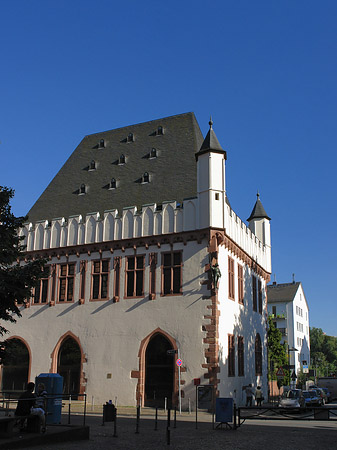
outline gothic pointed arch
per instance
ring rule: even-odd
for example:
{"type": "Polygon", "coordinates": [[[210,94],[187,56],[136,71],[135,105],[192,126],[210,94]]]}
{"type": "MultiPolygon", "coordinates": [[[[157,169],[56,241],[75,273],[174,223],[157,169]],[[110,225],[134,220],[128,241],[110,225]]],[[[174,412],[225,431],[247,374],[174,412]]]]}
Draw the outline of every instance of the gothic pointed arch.
{"type": "Polygon", "coordinates": [[[14,335],[6,340],[7,357],[2,365],[1,378],[1,391],[24,391],[28,382],[30,381],[31,367],[31,351],[29,345],[22,337],[14,335]]]}

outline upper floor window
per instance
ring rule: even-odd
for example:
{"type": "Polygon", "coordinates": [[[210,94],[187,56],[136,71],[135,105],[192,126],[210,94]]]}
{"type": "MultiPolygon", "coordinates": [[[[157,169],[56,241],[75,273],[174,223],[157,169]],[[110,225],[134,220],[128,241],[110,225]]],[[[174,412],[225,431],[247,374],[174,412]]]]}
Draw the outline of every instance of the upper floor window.
{"type": "Polygon", "coordinates": [[[157,131],[156,135],[157,134],[158,135],[162,135],[164,134],[164,130],[162,126],[158,126],[157,131]]]}
{"type": "Polygon", "coordinates": [[[124,154],[121,154],[119,160],[119,165],[124,165],[126,163],[126,159],[124,154]]]}
{"type": "Polygon", "coordinates": [[[258,305],[259,313],[262,314],[263,305],[263,301],[262,286],[261,280],[258,280],[258,305]]]}
{"type": "Polygon", "coordinates": [[[133,133],[129,133],[127,137],[127,142],[133,142],[134,140],[134,135],[133,133]]]}
{"type": "Polygon", "coordinates": [[[74,288],[75,274],[75,263],[69,263],[67,264],[61,264],[59,270],[59,289],[58,302],[66,302],[73,301],[74,288]]]}
{"type": "Polygon", "coordinates": [[[144,268],[145,270],[144,264],[145,258],[142,254],[142,256],[130,256],[126,258],[126,297],[140,297],[144,295],[144,268]]]}
{"type": "Polygon", "coordinates": [[[240,304],[244,304],[244,285],[243,270],[243,266],[239,264],[237,265],[238,273],[238,301],[240,304]]]}
{"type": "Polygon", "coordinates": [[[142,179],[142,183],[149,183],[150,181],[149,173],[147,172],[146,171],[143,175],[142,179]]]}
{"type": "Polygon", "coordinates": [[[150,152],[150,159],[157,158],[157,152],[156,148],[152,148],[150,152]]]}
{"type": "Polygon", "coordinates": [[[81,184],[79,191],[79,195],[83,195],[86,194],[86,186],[85,184],[81,184]]]}
{"type": "Polygon", "coordinates": [[[99,148],[104,148],[105,146],[105,140],[103,139],[102,138],[99,142],[99,148]]]}
{"type": "Polygon", "coordinates": [[[238,336],[238,376],[244,376],[244,339],[242,336],[238,336]]]}
{"type": "Polygon", "coordinates": [[[162,295],[167,295],[182,294],[182,252],[176,251],[177,252],[163,253],[162,256],[162,295]]]}
{"type": "Polygon", "coordinates": [[[96,168],[96,164],[95,160],[91,160],[89,168],[89,170],[95,170],[96,168]]]}
{"type": "Polygon", "coordinates": [[[257,280],[255,276],[253,274],[252,276],[252,282],[253,300],[253,311],[257,312],[257,280]]]}
{"type": "Polygon", "coordinates": [[[234,284],[234,260],[230,257],[228,257],[228,295],[230,299],[234,300],[235,291],[234,284]]]}
{"type": "Polygon", "coordinates": [[[112,178],[110,182],[109,189],[116,189],[117,185],[116,184],[116,179],[114,178],[112,178]]]}
{"type": "Polygon", "coordinates": [[[228,376],[235,376],[235,348],[234,335],[230,335],[229,333],[228,338],[228,376]]]}
{"type": "Polygon", "coordinates": [[[33,292],[33,304],[42,304],[47,303],[48,297],[49,276],[50,272],[50,266],[45,266],[42,277],[40,278],[39,283],[35,288],[33,292]]]}
{"type": "Polygon", "coordinates": [[[92,262],[92,299],[94,300],[107,299],[108,295],[108,290],[109,268],[109,260],[100,260],[92,262]]]}

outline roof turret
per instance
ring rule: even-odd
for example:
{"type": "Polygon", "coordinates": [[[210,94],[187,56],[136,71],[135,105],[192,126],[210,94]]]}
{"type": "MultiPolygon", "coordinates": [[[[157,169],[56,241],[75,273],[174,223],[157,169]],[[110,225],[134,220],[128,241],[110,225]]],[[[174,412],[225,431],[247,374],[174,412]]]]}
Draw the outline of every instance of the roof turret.
{"type": "Polygon", "coordinates": [[[257,192],[257,199],[253,209],[250,216],[247,220],[249,222],[254,219],[258,219],[265,218],[269,220],[271,220],[271,219],[267,214],[259,198],[260,196],[259,192],[257,192]]]}
{"type": "Polygon", "coordinates": [[[223,153],[226,160],[227,160],[227,155],[225,150],[223,150],[219,142],[213,129],[213,124],[212,117],[210,117],[210,121],[209,122],[210,128],[198,153],[196,153],[196,160],[198,160],[198,156],[199,156],[205,153],[212,152],[219,153],[223,153]]]}

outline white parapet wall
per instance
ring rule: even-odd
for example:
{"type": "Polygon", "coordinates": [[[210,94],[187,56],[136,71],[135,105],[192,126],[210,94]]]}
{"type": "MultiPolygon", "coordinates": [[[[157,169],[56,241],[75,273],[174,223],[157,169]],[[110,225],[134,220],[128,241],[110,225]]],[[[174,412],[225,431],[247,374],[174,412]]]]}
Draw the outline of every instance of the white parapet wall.
{"type": "MultiPolygon", "coordinates": [[[[34,251],[109,241],[118,241],[124,239],[174,233],[199,229],[198,218],[198,198],[186,199],[181,206],[176,201],[164,202],[159,208],[156,204],[144,205],[140,211],[135,207],[124,208],[120,214],[116,209],[105,211],[102,217],[98,212],[88,213],[85,218],[80,215],[75,215],[68,218],[57,218],[50,221],[45,220],[34,223],[26,223],[22,229],[20,234],[25,237],[24,242],[28,251],[34,251]]],[[[271,256],[270,247],[264,245],[230,207],[226,205],[226,234],[245,252],[267,271],[271,272],[271,256]]]]}

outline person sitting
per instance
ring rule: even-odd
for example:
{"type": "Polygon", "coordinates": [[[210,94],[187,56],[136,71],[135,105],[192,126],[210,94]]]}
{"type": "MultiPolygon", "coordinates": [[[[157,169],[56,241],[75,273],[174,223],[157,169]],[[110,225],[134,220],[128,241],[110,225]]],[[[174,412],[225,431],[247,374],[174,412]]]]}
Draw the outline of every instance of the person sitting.
{"type": "MultiPolygon", "coordinates": [[[[45,432],[45,411],[39,407],[35,407],[36,395],[33,393],[35,385],[33,382],[28,382],[26,391],[19,397],[17,407],[14,414],[17,416],[22,416],[37,415],[40,420],[40,425],[42,428],[41,432],[45,432]]],[[[23,427],[25,419],[22,419],[20,424],[21,430],[23,427]]]]}

